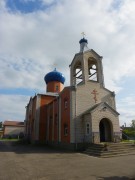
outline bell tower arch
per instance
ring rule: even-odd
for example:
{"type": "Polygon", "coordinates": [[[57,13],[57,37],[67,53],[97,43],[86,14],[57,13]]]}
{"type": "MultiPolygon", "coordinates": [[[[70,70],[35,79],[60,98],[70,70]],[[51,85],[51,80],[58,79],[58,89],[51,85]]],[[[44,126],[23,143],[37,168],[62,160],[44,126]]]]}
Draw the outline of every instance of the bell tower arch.
{"type": "Polygon", "coordinates": [[[83,73],[82,69],[83,71],[82,64],[82,63],[79,59],[74,65],[72,71],[73,75],[72,73],[73,77],[72,75],[72,84],[77,84],[82,82],[84,77],[84,74],[81,73],[83,73]]]}
{"type": "Polygon", "coordinates": [[[85,84],[85,83],[90,81],[94,81],[98,83],[102,86],[104,86],[103,68],[102,65],[102,56],[99,56],[93,49],[89,49],[87,45],[88,45],[88,41],[84,37],[79,41],[80,45],[80,52],[76,54],[75,55],[72,62],[71,61],[70,70],[70,85],[78,85],[85,84]]]}

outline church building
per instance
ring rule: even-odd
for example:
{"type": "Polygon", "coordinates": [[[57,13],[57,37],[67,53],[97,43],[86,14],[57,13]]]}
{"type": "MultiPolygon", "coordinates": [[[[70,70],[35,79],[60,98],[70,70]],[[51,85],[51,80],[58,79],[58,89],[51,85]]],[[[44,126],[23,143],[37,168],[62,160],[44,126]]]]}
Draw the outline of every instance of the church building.
{"type": "Polygon", "coordinates": [[[80,45],[80,52],[75,55],[70,65],[70,86],[64,87],[65,78],[63,74],[55,69],[55,70],[46,74],[44,79],[46,84],[46,94],[38,94],[31,98],[26,108],[26,119],[25,117],[26,128],[25,133],[27,138],[32,142],[41,142],[69,149],[79,149],[83,148],[87,144],[92,143],[109,142],[120,141],[119,114],[116,109],[115,97],[115,93],[105,88],[102,61],[102,56],[98,55],[93,49],[89,49],[87,45],[88,41],[84,37],[79,41],[80,45]]]}

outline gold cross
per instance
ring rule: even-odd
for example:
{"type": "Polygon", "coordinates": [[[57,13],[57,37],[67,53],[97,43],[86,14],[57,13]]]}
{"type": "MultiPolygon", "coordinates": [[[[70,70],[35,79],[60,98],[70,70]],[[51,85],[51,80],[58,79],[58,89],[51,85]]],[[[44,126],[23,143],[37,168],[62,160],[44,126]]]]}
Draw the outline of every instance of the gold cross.
{"type": "Polygon", "coordinates": [[[84,39],[85,36],[85,33],[84,32],[81,33],[84,39]]]}
{"type": "Polygon", "coordinates": [[[56,71],[57,64],[55,63],[53,63],[54,68],[56,71]]]}
{"type": "Polygon", "coordinates": [[[48,66],[50,66],[50,72],[52,69],[56,70],[57,64],[56,63],[52,63],[48,66]]]}
{"type": "Polygon", "coordinates": [[[55,63],[53,63],[53,66],[56,67],[58,65],[55,63]]]}

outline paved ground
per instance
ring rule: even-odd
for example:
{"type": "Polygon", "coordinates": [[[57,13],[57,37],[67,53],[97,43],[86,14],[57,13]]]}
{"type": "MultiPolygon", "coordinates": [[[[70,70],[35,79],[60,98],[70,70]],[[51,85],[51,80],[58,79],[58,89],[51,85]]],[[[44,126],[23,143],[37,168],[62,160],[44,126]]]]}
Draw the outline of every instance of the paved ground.
{"type": "Polygon", "coordinates": [[[88,156],[80,153],[66,152],[56,150],[52,150],[47,147],[37,147],[30,145],[14,145],[14,146],[7,142],[0,141],[0,180],[104,180],[127,180],[131,179],[135,180],[135,155],[117,157],[109,158],[97,158],[88,156]]]}

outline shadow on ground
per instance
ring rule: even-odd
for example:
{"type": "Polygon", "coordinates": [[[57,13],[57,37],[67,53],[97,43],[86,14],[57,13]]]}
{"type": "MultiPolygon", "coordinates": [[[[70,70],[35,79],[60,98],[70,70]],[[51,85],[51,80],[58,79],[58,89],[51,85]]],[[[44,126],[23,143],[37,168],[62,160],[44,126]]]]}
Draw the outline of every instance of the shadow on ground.
{"type": "Polygon", "coordinates": [[[59,149],[55,148],[51,148],[50,146],[46,145],[37,144],[37,145],[30,144],[26,144],[18,141],[2,141],[4,140],[0,141],[0,152],[13,152],[18,154],[33,153],[59,153],[63,154],[61,153],[75,153],[74,151],[64,150],[59,149]]]}
{"type": "Polygon", "coordinates": [[[4,140],[0,141],[0,152],[13,152],[18,154],[33,153],[44,153],[48,154],[53,153],[75,153],[74,151],[66,150],[55,148],[53,148],[47,145],[43,144],[39,144],[35,145],[26,143],[19,141],[2,141],[4,140]]]}
{"type": "Polygon", "coordinates": [[[121,177],[115,176],[111,177],[98,177],[97,180],[135,180],[135,178],[131,178],[124,176],[121,177]]]}

